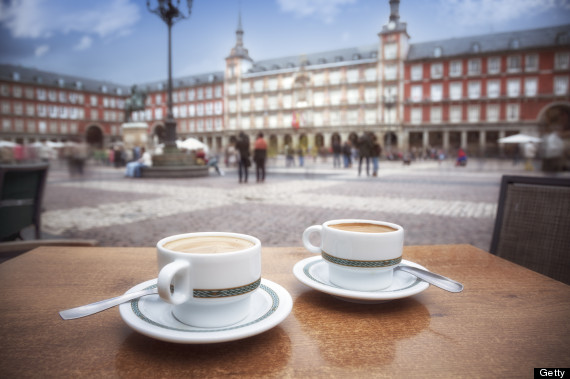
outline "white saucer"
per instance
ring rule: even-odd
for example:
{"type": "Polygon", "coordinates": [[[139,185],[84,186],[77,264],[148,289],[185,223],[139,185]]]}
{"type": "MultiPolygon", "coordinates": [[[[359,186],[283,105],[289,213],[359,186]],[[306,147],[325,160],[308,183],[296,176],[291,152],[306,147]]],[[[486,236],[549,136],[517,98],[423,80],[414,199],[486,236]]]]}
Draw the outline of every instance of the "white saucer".
{"type": "MultiPolygon", "coordinates": [[[[277,325],[287,317],[291,311],[293,302],[289,293],[282,286],[262,278],[260,287],[252,295],[250,315],[238,323],[223,328],[205,328],[193,327],[182,323],[175,319],[171,311],[171,305],[160,299],[158,295],[149,295],[120,305],[120,313],[122,318],[130,327],[144,335],[164,341],[189,344],[226,342],[240,339],[256,335],[268,330],[277,325]]],[[[147,288],[156,287],[156,279],[152,279],[130,289],[127,293],[141,290],[147,288]]]]}
{"type": "MultiPolygon", "coordinates": [[[[293,268],[293,272],[297,279],[306,285],[321,292],[327,293],[346,301],[366,303],[376,303],[396,299],[408,297],[420,293],[429,287],[428,283],[421,280],[410,274],[400,271],[394,272],[393,282],[391,286],[385,289],[377,291],[358,291],[345,289],[337,286],[329,281],[327,263],[323,260],[321,256],[314,256],[298,262],[293,268]]],[[[406,260],[402,260],[401,265],[406,265],[423,269],[425,270],[425,267],[406,260]]]]}

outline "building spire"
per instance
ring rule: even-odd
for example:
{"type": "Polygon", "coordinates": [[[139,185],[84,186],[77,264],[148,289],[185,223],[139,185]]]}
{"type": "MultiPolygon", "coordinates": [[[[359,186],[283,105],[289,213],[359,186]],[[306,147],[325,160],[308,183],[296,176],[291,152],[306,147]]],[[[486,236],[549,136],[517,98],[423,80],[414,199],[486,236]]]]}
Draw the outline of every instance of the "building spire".
{"type": "Polygon", "coordinates": [[[238,26],[236,32],[236,46],[243,47],[243,34],[244,34],[242,26],[241,13],[241,7],[240,7],[238,15],[238,26]]]}
{"type": "Polygon", "coordinates": [[[389,1],[390,5],[390,15],[389,20],[397,23],[399,20],[399,6],[400,0],[391,0],[389,1]]]}

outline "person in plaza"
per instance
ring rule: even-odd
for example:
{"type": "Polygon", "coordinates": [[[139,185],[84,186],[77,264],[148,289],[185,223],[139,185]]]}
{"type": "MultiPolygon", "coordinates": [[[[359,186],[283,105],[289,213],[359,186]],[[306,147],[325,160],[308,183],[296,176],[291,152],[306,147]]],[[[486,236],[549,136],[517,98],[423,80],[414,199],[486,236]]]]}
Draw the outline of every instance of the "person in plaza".
{"type": "Polygon", "coordinates": [[[370,158],[372,146],[372,142],[369,133],[365,133],[360,137],[359,141],[359,158],[358,175],[361,176],[361,171],[363,160],[365,160],[366,164],[366,172],[367,176],[370,176],[369,168],[370,158]]]}
{"type": "Polygon", "coordinates": [[[534,143],[535,142],[530,141],[526,143],[525,143],[523,148],[523,152],[525,160],[525,170],[528,171],[533,171],[534,169],[532,161],[535,158],[537,149],[534,143]]]}
{"type": "Polygon", "coordinates": [[[543,138],[542,149],[542,170],[546,172],[558,172],[564,170],[565,160],[564,155],[565,145],[563,140],[560,136],[562,128],[556,124],[552,131],[543,138]]]}
{"type": "Polygon", "coordinates": [[[264,138],[262,131],[257,136],[257,138],[254,144],[254,160],[256,167],[256,176],[257,182],[265,182],[265,169],[267,154],[267,143],[264,138]]]}
{"type": "Polygon", "coordinates": [[[373,176],[377,176],[379,168],[379,159],[381,155],[382,149],[375,136],[373,136],[373,142],[371,151],[371,155],[373,167],[373,176]]]}
{"type": "Polygon", "coordinates": [[[351,143],[347,140],[344,144],[342,148],[342,152],[344,160],[344,168],[350,168],[352,165],[352,161],[351,157],[352,153],[351,143]]]}
{"type": "Polygon", "coordinates": [[[456,162],[456,166],[466,166],[467,162],[467,156],[464,150],[460,147],[458,151],[456,162]]]}
{"type": "Polygon", "coordinates": [[[152,158],[150,153],[146,151],[146,150],[143,146],[140,150],[141,156],[138,160],[127,163],[126,167],[125,176],[130,177],[138,178],[142,176],[142,167],[152,167],[152,158]]]}
{"type": "Polygon", "coordinates": [[[333,160],[333,167],[336,168],[340,168],[340,156],[342,152],[342,147],[339,140],[335,138],[332,144],[333,160]]]}
{"type": "Polygon", "coordinates": [[[250,156],[250,143],[249,138],[244,132],[240,132],[238,139],[236,143],[236,148],[239,155],[238,163],[239,183],[248,183],[248,170],[251,165],[250,156]]]}
{"type": "Polygon", "coordinates": [[[302,167],[304,166],[304,155],[305,153],[304,148],[301,144],[297,150],[297,152],[299,160],[299,166],[302,167]]]}
{"type": "Polygon", "coordinates": [[[292,146],[291,145],[287,145],[285,146],[286,162],[286,167],[296,166],[295,165],[294,154],[294,150],[292,146]]]}

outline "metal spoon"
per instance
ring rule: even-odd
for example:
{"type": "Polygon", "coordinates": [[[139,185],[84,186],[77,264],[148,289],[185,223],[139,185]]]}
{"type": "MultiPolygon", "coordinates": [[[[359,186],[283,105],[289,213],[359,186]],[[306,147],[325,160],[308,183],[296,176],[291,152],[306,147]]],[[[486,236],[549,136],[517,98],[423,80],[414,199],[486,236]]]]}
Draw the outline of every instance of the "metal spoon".
{"type": "Polygon", "coordinates": [[[464,287],[461,283],[458,282],[441,275],[433,273],[429,271],[410,266],[400,265],[395,268],[394,271],[400,270],[415,276],[429,283],[434,285],[447,291],[456,293],[462,291],[464,287]]]}
{"type": "Polygon", "coordinates": [[[70,309],[64,310],[59,312],[60,316],[65,320],[75,319],[91,315],[121,304],[147,295],[158,294],[158,290],[156,287],[148,289],[126,294],[116,297],[85,305],[70,309]]]}

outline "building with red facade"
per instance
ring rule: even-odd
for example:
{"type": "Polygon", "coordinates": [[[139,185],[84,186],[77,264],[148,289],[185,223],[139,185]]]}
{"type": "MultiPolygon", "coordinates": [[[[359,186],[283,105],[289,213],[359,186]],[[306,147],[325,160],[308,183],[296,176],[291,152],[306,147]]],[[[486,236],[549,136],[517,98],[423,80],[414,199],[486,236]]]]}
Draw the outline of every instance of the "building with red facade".
{"type": "MultiPolygon", "coordinates": [[[[328,149],[334,141],[355,141],[361,133],[370,132],[377,138],[386,154],[413,152],[419,154],[436,150],[452,154],[461,146],[471,155],[500,156],[510,152],[496,142],[499,138],[518,133],[541,135],[555,129],[570,131],[570,25],[450,39],[412,44],[405,22],[400,21],[399,0],[390,0],[390,17],[380,31],[378,43],[366,46],[255,61],[245,46],[241,19],[236,30],[236,43],[225,59],[225,71],[174,79],[173,103],[178,135],[182,137],[196,137],[207,143],[215,151],[222,151],[242,130],[252,138],[262,130],[268,140],[271,153],[282,152],[286,145],[310,149],[328,149]]],[[[124,101],[131,94],[127,86],[0,64],[0,138],[22,142],[45,140],[67,140],[79,137],[99,146],[121,139],[124,101]]],[[[166,114],[166,82],[145,83],[143,79],[138,87],[147,93],[146,110],[133,113],[133,121],[148,123],[148,141],[155,144],[161,141],[166,114]]]]}

